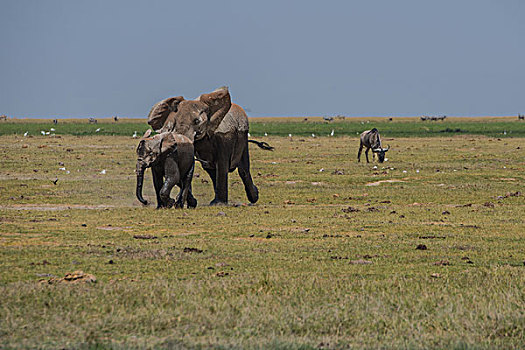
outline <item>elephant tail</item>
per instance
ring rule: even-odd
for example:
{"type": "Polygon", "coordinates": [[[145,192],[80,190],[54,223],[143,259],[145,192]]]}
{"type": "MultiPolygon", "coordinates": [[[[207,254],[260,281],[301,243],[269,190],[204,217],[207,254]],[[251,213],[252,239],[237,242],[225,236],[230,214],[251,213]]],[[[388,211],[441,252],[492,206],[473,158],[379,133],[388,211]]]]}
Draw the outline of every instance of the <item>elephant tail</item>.
{"type": "Polygon", "coordinates": [[[253,140],[249,140],[247,141],[255,144],[260,148],[264,150],[274,151],[274,147],[270,146],[267,142],[261,142],[253,140]]]}

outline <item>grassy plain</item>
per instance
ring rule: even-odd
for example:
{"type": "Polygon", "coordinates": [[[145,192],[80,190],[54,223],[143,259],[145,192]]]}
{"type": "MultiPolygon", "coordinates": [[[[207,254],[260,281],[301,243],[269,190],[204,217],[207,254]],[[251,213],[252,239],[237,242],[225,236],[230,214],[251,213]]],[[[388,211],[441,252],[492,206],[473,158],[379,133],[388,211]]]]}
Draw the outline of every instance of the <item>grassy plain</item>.
{"type": "MultiPolygon", "coordinates": [[[[354,118],[336,119],[331,122],[326,122],[320,117],[308,117],[306,122],[303,118],[251,118],[250,133],[254,136],[262,136],[266,133],[272,136],[283,136],[287,137],[290,133],[294,136],[309,136],[313,133],[317,136],[327,136],[333,129],[335,136],[353,136],[373,127],[378,128],[382,133],[391,137],[428,137],[462,135],[482,135],[494,137],[525,137],[525,122],[518,121],[516,117],[496,117],[468,118],[450,117],[443,121],[421,121],[417,118],[395,118],[391,121],[387,118],[354,118]]],[[[0,135],[9,135],[14,134],[23,135],[26,131],[30,135],[41,135],[41,131],[59,135],[69,135],[84,136],[95,135],[130,136],[137,132],[140,136],[149,128],[143,119],[130,119],[122,118],[117,122],[109,119],[99,119],[98,124],[89,124],[87,119],[73,119],[59,120],[58,124],[54,125],[51,120],[39,119],[13,119],[6,122],[0,122],[0,135]]]]}
{"type": "MultiPolygon", "coordinates": [[[[242,184],[235,171],[230,177],[231,207],[207,207],[212,197],[211,182],[198,164],[193,184],[199,206],[194,210],[160,210],[140,206],[134,195],[135,139],[121,126],[115,129],[116,137],[93,132],[71,135],[93,125],[70,123],[71,131],[51,136],[22,137],[29,127],[37,135],[40,127],[29,122],[16,132],[0,124],[0,287],[0,348],[233,348],[330,349],[335,348],[513,349],[525,347],[525,190],[524,124],[516,120],[456,121],[470,124],[458,127],[454,120],[439,124],[409,120],[390,122],[372,118],[334,123],[291,121],[252,121],[252,133],[276,147],[273,153],[251,146],[252,173],[261,195],[257,205],[247,206],[242,184]],[[377,126],[391,149],[386,163],[356,163],[357,130],[377,126]],[[97,283],[47,282],[76,270],[95,275],[97,283]],[[437,128],[472,128],[486,131],[473,135],[460,132],[419,134],[420,127],[437,128]],[[305,137],[311,133],[327,134],[341,123],[340,137],[305,137]],[[406,125],[411,134],[395,134],[396,123],[406,125]]],[[[145,183],[145,198],[155,198],[149,171],[145,183]]],[[[136,129],[146,126],[130,121],[136,129]]]]}

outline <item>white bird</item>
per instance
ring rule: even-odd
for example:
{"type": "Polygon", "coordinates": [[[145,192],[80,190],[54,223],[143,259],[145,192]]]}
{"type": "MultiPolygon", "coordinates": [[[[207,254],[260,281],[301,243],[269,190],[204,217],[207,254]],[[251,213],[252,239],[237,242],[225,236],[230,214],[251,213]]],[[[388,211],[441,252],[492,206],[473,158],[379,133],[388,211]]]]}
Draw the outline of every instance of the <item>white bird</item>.
{"type": "Polygon", "coordinates": [[[334,136],[334,132],[335,132],[333,128],[330,134],[330,136],[334,136]]]}
{"type": "Polygon", "coordinates": [[[502,133],[505,135],[508,133],[505,131],[502,133]]]}
{"type": "Polygon", "coordinates": [[[421,171],[418,169],[417,168],[416,173],[419,173],[421,171]]]}
{"type": "Polygon", "coordinates": [[[268,135],[265,131],[264,136],[268,136],[268,135]]]}
{"type": "Polygon", "coordinates": [[[324,168],[320,168],[322,169],[319,169],[319,172],[324,172],[324,168]]]}
{"type": "Polygon", "coordinates": [[[106,174],[106,170],[104,169],[99,173],[102,174],[106,174]]]}
{"type": "Polygon", "coordinates": [[[45,134],[45,131],[41,131],[41,134],[45,136],[46,132],[45,134]]]}
{"type": "Polygon", "coordinates": [[[95,132],[99,132],[101,129],[102,128],[97,128],[95,131],[95,132]]]}
{"type": "Polygon", "coordinates": [[[251,137],[250,133],[248,133],[248,137],[251,137]]]}
{"type": "Polygon", "coordinates": [[[50,135],[50,132],[46,132],[45,135],[50,135]]]}
{"type": "Polygon", "coordinates": [[[64,167],[60,168],[58,169],[64,171],[67,169],[64,167]]]}
{"type": "Polygon", "coordinates": [[[291,138],[292,136],[291,132],[288,136],[291,138]]]}
{"type": "Polygon", "coordinates": [[[68,170],[67,169],[66,174],[70,174],[70,171],[68,170]]]}
{"type": "Polygon", "coordinates": [[[51,128],[50,131],[55,131],[55,129],[53,128],[51,128]]]}
{"type": "Polygon", "coordinates": [[[373,169],[377,169],[377,166],[374,166],[373,169]]]}
{"type": "Polygon", "coordinates": [[[312,137],[315,138],[317,136],[313,133],[312,132],[312,137]]]}
{"type": "Polygon", "coordinates": [[[135,138],[139,137],[138,136],[137,131],[134,131],[134,133],[132,137],[135,138]]]}
{"type": "Polygon", "coordinates": [[[405,170],[403,170],[403,173],[407,173],[407,171],[405,170]]]}
{"type": "Polygon", "coordinates": [[[23,136],[26,137],[28,134],[28,132],[26,131],[23,136]]]}

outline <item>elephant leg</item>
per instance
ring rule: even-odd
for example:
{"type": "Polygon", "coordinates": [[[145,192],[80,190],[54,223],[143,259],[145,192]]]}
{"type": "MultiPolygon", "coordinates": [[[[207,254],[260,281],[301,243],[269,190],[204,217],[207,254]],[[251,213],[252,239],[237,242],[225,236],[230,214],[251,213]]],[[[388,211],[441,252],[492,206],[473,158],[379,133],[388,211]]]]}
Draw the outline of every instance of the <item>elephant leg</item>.
{"type": "Polygon", "coordinates": [[[218,164],[216,171],[216,176],[215,197],[210,203],[211,206],[216,205],[227,204],[228,200],[228,166],[222,164],[218,164]]]}
{"type": "Polygon", "coordinates": [[[243,182],[247,196],[248,200],[252,203],[256,203],[258,201],[259,195],[257,187],[254,184],[251,176],[250,169],[250,163],[248,146],[247,144],[243,153],[238,168],[238,172],[243,182]]]}
{"type": "MultiPolygon", "coordinates": [[[[223,154],[219,153],[217,160],[216,167],[216,179],[214,187],[215,189],[215,197],[210,203],[210,205],[216,205],[227,204],[228,200],[228,175],[230,166],[229,165],[229,160],[230,158],[228,153],[223,154]]],[[[226,149],[225,145],[222,149],[226,149]]]]}
{"type": "MultiPolygon", "coordinates": [[[[196,207],[198,202],[197,203],[197,199],[193,196],[192,191],[191,180],[188,186],[187,197],[186,201],[187,205],[187,208],[191,208],[192,209],[196,207]]],[[[177,197],[177,202],[178,204],[181,200],[183,193],[183,188],[181,188],[177,197]]],[[[180,206],[183,207],[183,206],[184,205],[180,206]]]]}
{"type": "Polygon", "coordinates": [[[208,174],[210,177],[211,178],[214,190],[215,192],[216,184],[216,169],[204,169],[208,174]]]}
{"type": "Polygon", "coordinates": [[[170,198],[170,194],[173,187],[179,182],[180,178],[178,167],[174,167],[169,175],[165,176],[165,180],[162,187],[160,191],[160,197],[162,201],[164,207],[171,207],[175,204],[175,200],[170,198]]]}
{"type": "Polygon", "coordinates": [[[186,178],[186,182],[185,186],[187,187],[187,198],[186,200],[188,209],[189,208],[194,208],[197,206],[197,202],[196,198],[192,195],[192,181],[194,172],[195,164],[192,165],[191,171],[187,174],[186,178]]]}
{"type": "Polygon", "coordinates": [[[177,200],[176,207],[177,208],[183,208],[185,203],[187,202],[189,191],[190,193],[191,186],[191,182],[193,175],[194,166],[192,166],[192,167],[183,178],[182,177],[180,182],[181,190],[177,200]]]}
{"type": "Polygon", "coordinates": [[[180,209],[182,209],[184,206],[184,200],[186,196],[187,198],[187,190],[185,190],[183,185],[182,183],[178,186],[180,186],[180,190],[176,200],[175,203],[175,208],[180,209]]]}
{"type": "Polygon", "coordinates": [[[163,171],[162,167],[157,166],[153,166],[155,167],[152,167],[152,174],[154,186],[156,194],[157,202],[157,209],[163,207],[163,203],[160,194],[160,192],[163,186],[163,171]]]}
{"type": "Polygon", "coordinates": [[[365,152],[367,163],[369,163],[369,159],[368,155],[369,149],[368,147],[365,151],[365,152]]]}
{"type": "MultiPolygon", "coordinates": [[[[209,175],[212,181],[214,190],[215,197],[210,203],[210,205],[215,205],[222,204],[222,202],[217,198],[219,198],[218,193],[218,187],[217,189],[218,183],[217,179],[218,177],[219,167],[214,168],[216,169],[205,169],[206,171],[209,175]]],[[[226,182],[227,184],[227,179],[226,182]]]]}
{"type": "Polygon", "coordinates": [[[192,191],[192,189],[191,182],[188,187],[187,205],[188,208],[195,208],[197,205],[197,199],[193,196],[192,191]]]}
{"type": "Polygon", "coordinates": [[[211,203],[210,201],[210,205],[213,205],[216,197],[217,197],[216,193],[217,183],[217,170],[215,169],[204,169],[208,174],[210,177],[212,181],[214,192],[214,196],[215,196],[214,201],[213,199],[211,203]]]}

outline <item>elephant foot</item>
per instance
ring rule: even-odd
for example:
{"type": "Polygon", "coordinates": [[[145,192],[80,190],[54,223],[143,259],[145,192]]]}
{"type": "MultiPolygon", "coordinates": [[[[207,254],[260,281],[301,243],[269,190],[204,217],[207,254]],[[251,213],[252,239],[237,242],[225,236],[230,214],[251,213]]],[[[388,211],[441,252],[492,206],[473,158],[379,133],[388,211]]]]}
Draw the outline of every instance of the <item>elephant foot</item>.
{"type": "Polygon", "coordinates": [[[172,198],[168,198],[166,206],[166,208],[172,208],[175,204],[176,206],[176,201],[172,198]]]}
{"type": "Polygon", "coordinates": [[[197,201],[193,196],[192,198],[188,198],[187,201],[187,206],[188,208],[192,208],[192,209],[196,207],[197,205],[197,201]]]}
{"type": "Polygon", "coordinates": [[[216,198],[215,199],[211,201],[209,205],[211,206],[215,206],[226,205],[229,203],[227,201],[223,201],[216,198]]]}
{"type": "Polygon", "coordinates": [[[248,199],[250,202],[251,203],[255,203],[258,201],[259,197],[259,193],[257,188],[254,184],[251,191],[246,191],[248,199]]]}

